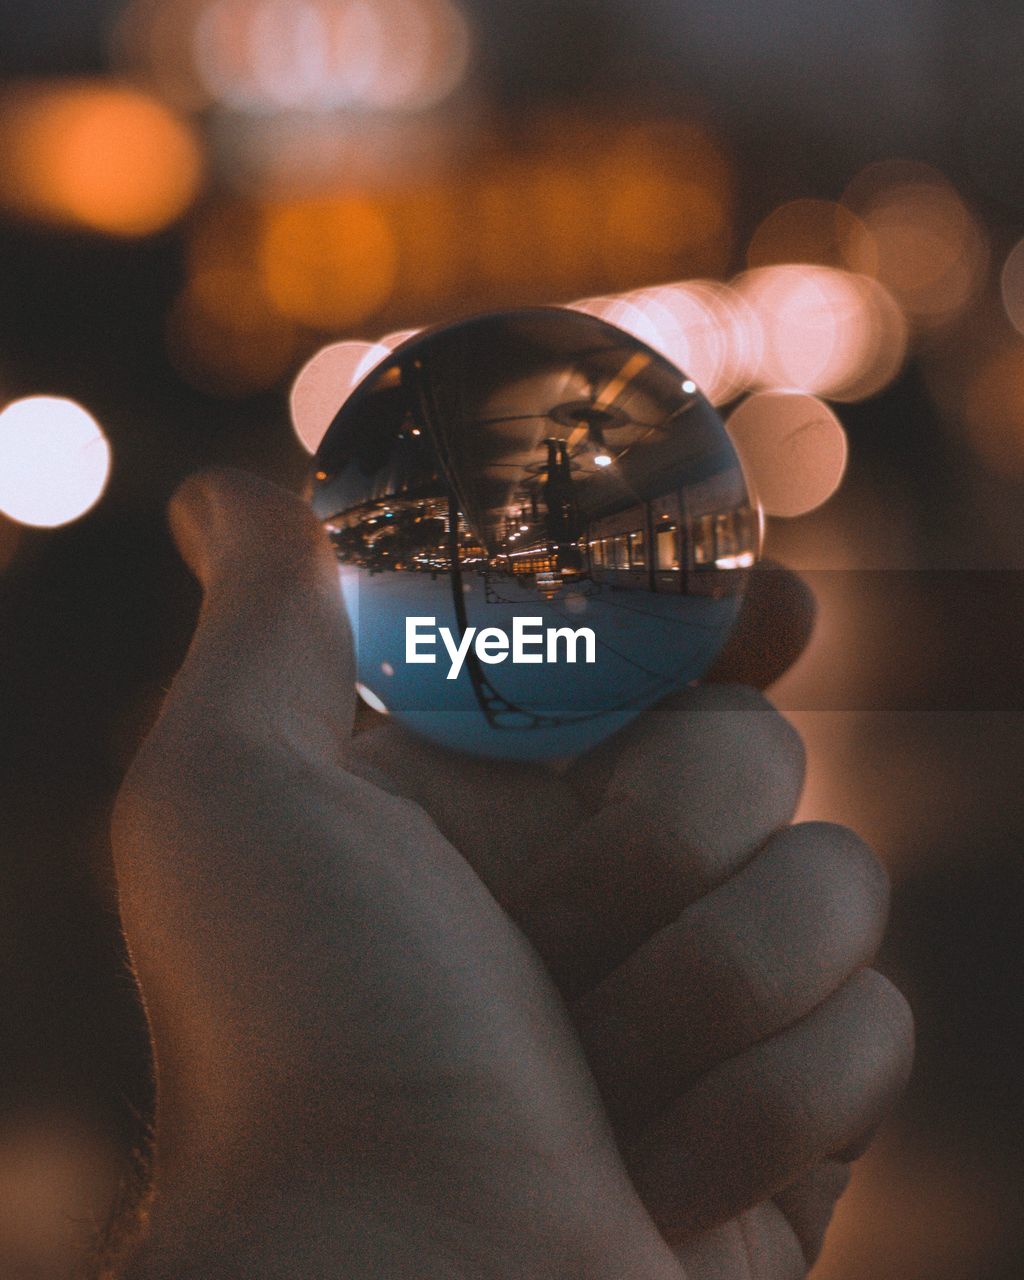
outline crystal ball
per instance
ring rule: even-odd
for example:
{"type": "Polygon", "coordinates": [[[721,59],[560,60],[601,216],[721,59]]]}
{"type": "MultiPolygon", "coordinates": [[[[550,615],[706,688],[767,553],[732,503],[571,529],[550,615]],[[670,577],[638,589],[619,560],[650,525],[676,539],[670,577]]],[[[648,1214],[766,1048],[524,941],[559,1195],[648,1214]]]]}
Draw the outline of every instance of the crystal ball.
{"type": "Polygon", "coordinates": [[[312,503],[334,546],[356,646],[360,694],[411,731],[453,749],[491,757],[536,760],[575,756],[599,743],[660,699],[701,677],[718,655],[738,616],[748,573],[760,551],[762,520],[722,420],[687,375],[646,344],[601,319],[567,309],[543,308],[488,314],[418,334],[398,347],[369,373],[338,411],[315,458],[312,503]]]}

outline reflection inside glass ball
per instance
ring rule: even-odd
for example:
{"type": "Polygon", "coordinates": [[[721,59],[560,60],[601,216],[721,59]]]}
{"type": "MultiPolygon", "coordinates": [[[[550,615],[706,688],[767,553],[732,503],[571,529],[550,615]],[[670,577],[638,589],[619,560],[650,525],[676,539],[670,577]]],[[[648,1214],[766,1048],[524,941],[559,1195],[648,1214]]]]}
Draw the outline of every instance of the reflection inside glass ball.
{"type": "Polygon", "coordinates": [[[761,521],[722,421],[684,373],[633,337],[590,315],[559,309],[535,309],[483,316],[415,336],[378,364],[339,410],[314,461],[313,507],[324,522],[341,566],[342,586],[356,641],[361,694],[412,730],[449,747],[489,756],[534,760],[575,755],[597,744],[659,699],[701,676],[718,655],[737,617],[747,574],[760,551],[761,521]]]}

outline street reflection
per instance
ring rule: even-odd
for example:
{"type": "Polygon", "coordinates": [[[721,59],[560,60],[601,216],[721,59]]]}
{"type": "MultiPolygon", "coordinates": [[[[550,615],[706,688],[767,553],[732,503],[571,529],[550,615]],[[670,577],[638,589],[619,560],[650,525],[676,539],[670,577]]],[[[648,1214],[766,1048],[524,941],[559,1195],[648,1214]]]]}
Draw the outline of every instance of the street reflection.
{"type": "Polygon", "coordinates": [[[652,701],[704,672],[728,634],[760,543],[761,523],[720,417],[679,370],[624,332],[582,313],[550,309],[487,316],[410,339],[379,366],[339,411],[318,453],[313,501],[345,572],[346,593],[356,626],[361,681],[396,715],[417,716],[421,730],[475,750],[521,756],[565,753],[604,736],[652,701]],[[464,634],[469,627],[505,627],[524,614],[594,629],[600,656],[591,668],[503,667],[499,676],[471,657],[459,689],[403,661],[404,618],[428,615],[464,634]],[[532,730],[513,742],[500,738],[509,729],[532,730]]]}

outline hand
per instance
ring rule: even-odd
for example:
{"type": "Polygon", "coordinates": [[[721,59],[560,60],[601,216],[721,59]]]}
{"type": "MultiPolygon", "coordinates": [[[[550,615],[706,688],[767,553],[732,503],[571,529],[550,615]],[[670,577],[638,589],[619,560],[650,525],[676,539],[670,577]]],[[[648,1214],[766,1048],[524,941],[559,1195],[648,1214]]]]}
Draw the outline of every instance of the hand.
{"type": "MultiPolygon", "coordinates": [[[[352,655],[332,558],[314,519],[300,500],[244,475],[216,472],[190,481],[173,502],[172,527],[206,597],[192,649],[121,791],[113,829],[123,920],[151,1025],[159,1089],[153,1202],[148,1231],[124,1274],[132,1280],[235,1277],[602,1278],[630,1280],[785,1280],[805,1274],[844,1178],[844,1158],[877,1124],[908,1073],[911,1031],[904,1001],[869,965],[885,918],[886,880],[872,856],[851,833],[821,825],[788,828],[802,783],[802,752],[795,734],[753,690],[709,685],[675,697],[565,773],[449,756],[383,722],[352,739],[352,655]]],[[[804,626],[790,603],[791,630],[804,626]]]]}

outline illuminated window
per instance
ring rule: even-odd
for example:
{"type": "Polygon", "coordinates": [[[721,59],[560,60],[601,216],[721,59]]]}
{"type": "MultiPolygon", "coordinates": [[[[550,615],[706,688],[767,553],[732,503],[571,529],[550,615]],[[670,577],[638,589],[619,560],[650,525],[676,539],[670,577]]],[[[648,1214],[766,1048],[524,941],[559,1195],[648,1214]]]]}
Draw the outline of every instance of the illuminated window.
{"type": "Polygon", "coordinates": [[[715,517],[716,558],[736,555],[739,548],[735,521],[733,513],[725,513],[715,517]]]}
{"type": "Polygon", "coordinates": [[[624,534],[614,536],[613,542],[615,567],[619,569],[629,569],[629,542],[628,535],[624,534]]]}
{"type": "Polygon", "coordinates": [[[634,531],[629,536],[629,547],[631,563],[635,567],[644,567],[646,563],[646,553],[645,536],[643,531],[634,531]]]}
{"type": "Polygon", "coordinates": [[[595,567],[603,567],[605,562],[604,549],[604,543],[600,539],[591,544],[591,556],[592,562],[595,567]]]}
{"type": "Polygon", "coordinates": [[[670,525],[666,528],[658,528],[656,536],[656,553],[657,567],[662,570],[669,570],[678,571],[680,567],[679,550],[676,525],[670,525]]]}
{"type": "Polygon", "coordinates": [[[716,558],[715,550],[714,517],[708,514],[695,521],[692,528],[694,565],[699,566],[712,565],[716,558]]]}

